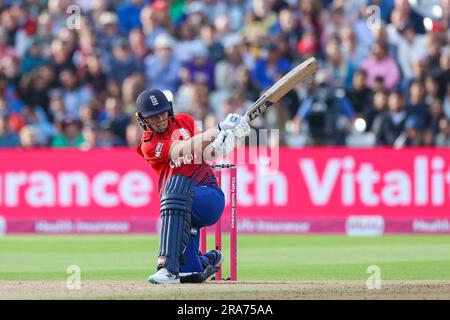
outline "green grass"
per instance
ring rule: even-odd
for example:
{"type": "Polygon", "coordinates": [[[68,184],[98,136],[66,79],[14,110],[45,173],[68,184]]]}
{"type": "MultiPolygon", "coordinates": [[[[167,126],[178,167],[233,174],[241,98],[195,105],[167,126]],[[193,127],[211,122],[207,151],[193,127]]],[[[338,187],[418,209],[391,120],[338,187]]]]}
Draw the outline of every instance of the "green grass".
{"type": "MultiPolygon", "coordinates": [[[[274,235],[239,235],[238,244],[238,275],[240,280],[365,280],[368,276],[366,270],[369,265],[378,265],[381,269],[381,278],[387,280],[450,280],[450,236],[438,235],[366,237],[274,235]]],[[[66,272],[68,266],[77,265],[81,268],[82,278],[86,280],[144,280],[155,268],[158,243],[158,236],[128,235],[118,236],[9,236],[0,238],[0,280],[64,280],[69,276],[66,272]]],[[[224,267],[224,276],[228,276],[228,237],[224,236],[224,247],[226,261],[224,267]]],[[[211,235],[209,247],[213,247],[213,239],[211,235]]]]}

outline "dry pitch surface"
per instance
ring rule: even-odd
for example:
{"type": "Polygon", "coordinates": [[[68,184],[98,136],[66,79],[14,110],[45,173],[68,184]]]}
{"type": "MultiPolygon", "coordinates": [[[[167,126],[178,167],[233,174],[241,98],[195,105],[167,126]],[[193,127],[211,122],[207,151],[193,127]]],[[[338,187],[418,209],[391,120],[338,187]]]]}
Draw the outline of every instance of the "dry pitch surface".
{"type": "Polygon", "coordinates": [[[249,281],[233,283],[227,282],[216,283],[212,281],[203,284],[161,285],[153,285],[143,281],[82,281],[80,290],[68,290],[64,281],[0,281],[0,299],[165,299],[180,299],[184,300],[209,299],[260,299],[265,300],[280,299],[284,300],[291,299],[299,300],[304,299],[441,299],[450,300],[450,281],[382,281],[382,289],[368,290],[364,281],[309,281],[257,282],[249,281]]]}

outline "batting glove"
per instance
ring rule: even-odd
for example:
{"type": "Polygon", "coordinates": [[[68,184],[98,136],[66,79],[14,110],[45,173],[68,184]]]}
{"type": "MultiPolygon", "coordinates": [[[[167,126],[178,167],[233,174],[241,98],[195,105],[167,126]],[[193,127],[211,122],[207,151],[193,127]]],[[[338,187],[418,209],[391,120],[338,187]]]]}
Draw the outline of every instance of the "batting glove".
{"type": "Polygon", "coordinates": [[[227,129],[229,130],[221,130],[218,135],[212,143],[212,146],[217,154],[224,156],[228,155],[234,148],[236,144],[236,139],[232,131],[232,130],[227,129]]]}
{"type": "Polygon", "coordinates": [[[236,138],[239,139],[243,138],[247,136],[251,133],[251,129],[245,117],[241,117],[239,123],[232,129],[231,129],[236,138]]]}
{"type": "Polygon", "coordinates": [[[240,139],[250,134],[251,130],[249,125],[246,119],[243,117],[237,114],[228,114],[225,120],[219,123],[218,127],[221,131],[230,129],[233,133],[236,138],[240,139]]]}

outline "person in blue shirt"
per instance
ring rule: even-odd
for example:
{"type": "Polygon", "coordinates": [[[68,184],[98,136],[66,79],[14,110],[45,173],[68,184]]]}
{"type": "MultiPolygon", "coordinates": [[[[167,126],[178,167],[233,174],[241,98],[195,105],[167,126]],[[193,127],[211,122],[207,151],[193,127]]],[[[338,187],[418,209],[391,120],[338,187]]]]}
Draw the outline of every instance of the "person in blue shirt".
{"type": "Polygon", "coordinates": [[[20,144],[20,140],[18,134],[11,132],[10,131],[8,127],[8,119],[6,115],[1,115],[0,113],[0,148],[9,147],[18,147],[20,144]]]}
{"type": "Polygon", "coordinates": [[[118,9],[119,25],[120,29],[123,33],[127,35],[132,29],[137,28],[141,28],[140,17],[141,10],[144,6],[146,1],[142,0],[130,0],[120,5],[118,9]]]}
{"type": "Polygon", "coordinates": [[[292,65],[290,61],[286,58],[282,57],[278,48],[275,44],[270,44],[263,49],[263,56],[267,56],[257,60],[254,67],[252,71],[252,77],[260,88],[264,90],[270,87],[285,74],[290,71],[292,65]]]}

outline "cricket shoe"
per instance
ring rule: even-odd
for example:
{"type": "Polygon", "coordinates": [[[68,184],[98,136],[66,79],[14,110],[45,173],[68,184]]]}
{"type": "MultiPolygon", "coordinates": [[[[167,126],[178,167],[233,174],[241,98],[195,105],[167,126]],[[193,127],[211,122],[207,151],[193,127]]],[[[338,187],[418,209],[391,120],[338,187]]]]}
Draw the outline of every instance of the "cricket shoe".
{"type": "Polygon", "coordinates": [[[168,268],[161,268],[154,274],[148,277],[148,281],[151,283],[156,284],[180,284],[180,277],[177,275],[171,273],[166,269],[168,268]]]}
{"type": "Polygon", "coordinates": [[[218,250],[214,249],[209,251],[204,255],[200,255],[200,259],[205,269],[207,265],[211,265],[214,267],[219,267],[222,263],[224,259],[224,256],[222,252],[218,250]]]}
{"type": "Polygon", "coordinates": [[[218,250],[211,250],[205,254],[200,256],[200,260],[203,266],[204,266],[204,270],[200,272],[194,272],[180,273],[180,279],[181,283],[200,283],[204,282],[218,271],[220,266],[224,259],[224,256],[222,252],[218,250]]]}

